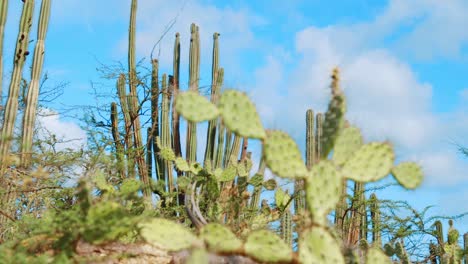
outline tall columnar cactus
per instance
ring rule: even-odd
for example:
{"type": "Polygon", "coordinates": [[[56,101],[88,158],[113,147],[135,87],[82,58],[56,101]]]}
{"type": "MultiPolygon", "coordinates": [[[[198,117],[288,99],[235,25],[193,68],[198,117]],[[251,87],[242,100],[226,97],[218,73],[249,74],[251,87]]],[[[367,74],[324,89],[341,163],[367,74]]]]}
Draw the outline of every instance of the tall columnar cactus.
{"type": "Polygon", "coordinates": [[[117,105],[114,101],[111,104],[111,127],[112,135],[114,142],[116,150],[117,169],[119,174],[121,178],[122,179],[126,178],[124,157],[125,155],[125,151],[123,143],[122,145],[118,123],[119,125],[118,112],[117,105]]]}
{"type": "Polygon", "coordinates": [[[24,168],[29,168],[31,164],[32,150],[33,135],[37,109],[39,90],[39,83],[44,59],[46,34],[49,22],[51,4],[51,0],[42,0],[38,27],[36,44],[34,52],[33,62],[31,73],[31,81],[30,81],[26,99],[26,105],[25,112],[23,116],[22,138],[21,149],[21,166],[24,168]]]}
{"type": "Polygon", "coordinates": [[[151,118],[152,144],[151,144],[153,152],[155,163],[156,179],[159,179],[160,172],[164,162],[158,154],[160,151],[159,147],[156,141],[160,134],[159,111],[159,79],[158,74],[159,67],[158,60],[154,59],[152,61],[152,67],[151,90],[151,118]]]}
{"type": "Polygon", "coordinates": [[[8,0],[3,0],[0,4],[0,113],[1,115],[3,104],[3,100],[2,102],[3,96],[3,89],[2,91],[3,83],[3,50],[4,34],[8,8],[8,0]]]}
{"type": "MultiPolygon", "coordinates": [[[[176,33],[174,46],[173,61],[173,81],[172,85],[173,97],[174,101],[179,92],[180,77],[180,34],[176,33]]],[[[176,156],[182,156],[181,146],[180,139],[180,117],[176,110],[175,112],[175,107],[172,107],[172,143],[174,151],[176,156]]]]}
{"type": "Polygon", "coordinates": [[[121,74],[117,81],[117,91],[124,119],[124,128],[125,132],[124,137],[124,142],[126,150],[127,164],[127,173],[126,173],[129,178],[135,178],[135,162],[132,154],[134,145],[132,125],[129,106],[127,98],[127,95],[125,87],[125,75],[121,74]]]}
{"type": "Polygon", "coordinates": [[[376,195],[373,192],[370,197],[369,204],[371,215],[372,236],[372,242],[377,245],[381,246],[381,225],[380,212],[379,203],[376,195]]]}
{"type": "MultiPolygon", "coordinates": [[[[161,117],[161,148],[171,149],[171,139],[169,119],[170,107],[171,96],[171,92],[168,85],[165,73],[162,78],[162,94],[161,117]]],[[[165,181],[168,183],[168,190],[170,193],[174,191],[173,172],[172,166],[170,161],[165,161],[164,165],[161,169],[161,173],[163,173],[165,181]]]]}
{"type": "Polygon", "coordinates": [[[13,132],[18,110],[18,100],[22,75],[23,67],[25,63],[26,57],[29,53],[28,49],[30,28],[31,28],[34,5],[34,0],[25,0],[23,6],[20,22],[18,36],[17,38],[14,59],[13,70],[9,87],[8,98],[6,104],[4,115],[3,124],[0,137],[0,170],[4,170],[2,168],[5,164],[10,150],[11,140],[13,136],[13,132]]]}
{"type": "Polygon", "coordinates": [[[140,110],[140,106],[138,98],[137,87],[138,82],[136,74],[135,51],[136,20],[137,4],[137,0],[132,0],[130,16],[129,37],[128,63],[129,77],[129,94],[131,99],[129,102],[129,111],[132,124],[134,145],[135,157],[139,176],[144,185],[143,192],[148,201],[151,199],[151,185],[146,165],[144,150],[144,146],[142,140],[140,117],[139,114],[140,110]]]}
{"type": "MultiPolygon", "coordinates": [[[[193,91],[198,93],[199,85],[199,68],[200,64],[199,41],[199,37],[198,26],[192,23],[191,28],[191,35],[189,55],[189,90],[193,91]]],[[[189,121],[187,127],[186,158],[188,162],[196,162],[196,156],[197,140],[196,136],[197,130],[196,123],[189,121]]]]}

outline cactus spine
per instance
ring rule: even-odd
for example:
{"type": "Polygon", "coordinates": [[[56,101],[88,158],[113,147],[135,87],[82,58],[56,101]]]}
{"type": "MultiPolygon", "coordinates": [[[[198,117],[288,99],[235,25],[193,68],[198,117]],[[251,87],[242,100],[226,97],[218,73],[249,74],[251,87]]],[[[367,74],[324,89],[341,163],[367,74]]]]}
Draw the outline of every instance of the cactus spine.
{"type": "Polygon", "coordinates": [[[29,168],[31,164],[32,148],[33,134],[38,102],[40,76],[42,72],[45,49],[45,41],[50,14],[51,2],[50,0],[43,0],[41,5],[36,44],[34,52],[33,62],[31,74],[31,78],[26,99],[26,106],[23,118],[22,138],[21,149],[21,164],[23,168],[29,168]]]}
{"type": "Polygon", "coordinates": [[[2,102],[3,96],[3,92],[2,88],[3,84],[3,50],[4,34],[7,15],[8,7],[8,0],[3,0],[0,4],[0,113],[1,115],[3,104],[3,100],[2,102]]]}
{"type": "Polygon", "coordinates": [[[18,98],[20,89],[20,85],[22,77],[22,73],[26,57],[30,53],[27,51],[28,47],[30,28],[31,28],[34,5],[34,0],[25,0],[24,3],[20,21],[19,31],[16,44],[14,59],[14,66],[9,87],[9,91],[4,114],[3,125],[0,137],[0,167],[1,165],[0,171],[2,171],[9,153],[11,144],[11,140],[13,136],[13,132],[18,110],[18,98]]]}

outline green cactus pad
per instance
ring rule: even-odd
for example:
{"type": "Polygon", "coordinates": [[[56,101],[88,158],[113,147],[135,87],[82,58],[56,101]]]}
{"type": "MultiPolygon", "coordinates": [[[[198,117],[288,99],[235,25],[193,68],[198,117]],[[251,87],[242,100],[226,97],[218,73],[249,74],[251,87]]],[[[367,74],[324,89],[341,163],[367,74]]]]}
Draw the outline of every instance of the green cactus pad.
{"type": "Polygon", "coordinates": [[[423,179],[423,175],[421,167],[417,164],[412,162],[403,162],[405,163],[401,163],[393,168],[391,172],[392,174],[399,183],[404,187],[408,189],[414,189],[416,188],[422,183],[423,179]]]}
{"type": "Polygon", "coordinates": [[[166,219],[156,218],[149,221],[139,224],[139,226],[141,229],[140,234],[147,242],[152,244],[165,250],[172,251],[177,251],[190,248],[192,245],[201,243],[198,239],[190,230],[183,226],[179,224],[166,219]]]}
{"type": "Polygon", "coordinates": [[[233,90],[226,90],[221,97],[218,106],[224,123],[229,130],[242,137],[262,139],[265,137],[265,131],[263,128],[262,124],[255,107],[245,93],[233,90]]]}
{"type": "Polygon", "coordinates": [[[306,176],[308,172],[297,145],[289,135],[283,132],[275,130],[269,130],[263,146],[264,157],[268,168],[277,175],[284,178],[302,178],[306,176]]]}
{"type": "Polygon", "coordinates": [[[373,263],[392,264],[392,262],[390,258],[385,254],[384,253],[380,248],[373,246],[368,251],[366,257],[366,263],[371,264],[373,263]]]}
{"type": "Polygon", "coordinates": [[[264,188],[270,191],[276,189],[277,183],[275,179],[270,179],[266,181],[262,184],[264,188]]]}
{"type": "Polygon", "coordinates": [[[326,218],[328,213],[333,209],[339,201],[342,190],[342,176],[339,171],[337,171],[333,164],[327,160],[322,160],[312,168],[306,180],[306,190],[307,204],[313,217],[313,221],[319,224],[326,224],[327,219],[326,218]]]}
{"type": "Polygon", "coordinates": [[[200,173],[201,172],[203,168],[202,167],[199,162],[195,162],[190,164],[190,169],[189,167],[190,172],[191,172],[196,175],[200,173]]]}
{"type": "Polygon", "coordinates": [[[179,94],[176,99],[175,105],[176,111],[189,121],[196,122],[201,122],[214,119],[219,115],[219,111],[216,106],[212,104],[209,100],[204,97],[193,91],[188,91],[179,94]]]}
{"type": "Polygon", "coordinates": [[[225,182],[234,180],[237,174],[237,170],[236,166],[232,165],[229,165],[227,168],[220,173],[219,172],[215,172],[217,175],[217,180],[220,182],[225,182]]]}
{"type": "Polygon", "coordinates": [[[137,180],[138,179],[126,178],[128,179],[124,179],[120,187],[120,195],[125,196],[136,194],[136,193],[141,187],[141,181],[137,180]]]}
{"type": "Polygon", "coordinates": [[[276,205],[281,211],[285,209],[285,207],[289,201],[290,200],[290,196],[280,188],[278,188],[275,193],[275,201],[276,205]]]}
{"type": "Polygon", "coordinates": [[[199,248],[192,250],[192,251],[190,255],[185,263],[188,264],[206,264],[210,263],[209,260],[209,256],[208,252],[204,249],[200,248],[199,248]]]}
{"type": "Polygon", "coordinates": [[[347,160],[342,169],[342,175],[350,179],[360,182],[370,182],[379,180],[389,174],[393,165],[394,159],[394,154],[391,146],[387,143],[383,143],[371,142],[373,143],[366,144],[361,147],[347,160]]]}
{"type": "Polygon", "coordinates": [[[247,255],[258,261],[263,262],[269,263],[288,262],[292,261],[292,250],[280,237],[273,233],[269,231],[265,230],[258,230],[253,232],[248,236],[244,247],[247,255]]]}
{"type": "Polygon", "coordinates": [[[177,158],[176,157],[172,149],[168,147],[162,147],[160,151],[160,155],[162,158],[163,159],[169,161],[173,161],[177,158]]]}
{"type": "Polygon", "coordinates": [[[181,171],[186,172],[190,170],[190,166],[189,165],[185,159],[181,157],[177,157],[174,162],[177,169],[181,171]]]}
{"type": "Polygon", "coordinates": [[[299,241],[299,259],[300,263],[307,264],[344,264],[344,258],[341,252],[340,247],[336,240],[322,227],[315,226],[315,227],[309,229],[302,234],[299,241]]]}
{"type": "Polygon", "coordinates": [[[363,143],[363,139],[359,129],[355,127],[347,127],[341,131],[337,139],[336,140],[335,145],[333,149],[333,160],[335,164],[340,166],[344,164],[353,154],[356,151],[361,147],[363,143]]]}
{"type": "Polygon", "coordinates": [[[241,240],[236,237],[228,228],[220,224],[216,223],[211,223],[204,226],[200,231],[199,237],[204,240],[207,245],[209,250],[212,251],[224,253],[233,253],[239,251],[242,247],[243,244],[241,240]]]}

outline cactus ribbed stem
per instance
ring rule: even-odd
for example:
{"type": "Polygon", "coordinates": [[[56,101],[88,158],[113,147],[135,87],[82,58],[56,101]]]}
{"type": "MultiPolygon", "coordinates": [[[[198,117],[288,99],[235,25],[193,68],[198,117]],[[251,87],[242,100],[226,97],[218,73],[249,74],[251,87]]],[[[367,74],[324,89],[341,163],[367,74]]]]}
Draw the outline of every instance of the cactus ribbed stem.
{"type": "MultiPolygon", "coordinates": [[[[162,77],[162,95],[161,118],[161,141],[162,147],[167,148],[171,148],[171,140],[170,129],[169,116],[171,95],[168,86],[166,73],[162,77]]],[[[164,161],[164,175],[165,179],[168,184],[168,191],[173,193],[174,188],[172,168],[171,161],[164,161]]]]}
{"type": "Polygon", "coordinates": [[[315,159],[315,163],[318,163],[322,154],[322,146],[323,126],[323,115],[322,113],[318,113],[316,116],[316,136],[315,134],[316,142],[316,147],[315,152],[316,150],[315,159]]]}
{"type": "Polygon", "coordinates": [[[28,90],[26,100],[26,105],[25,112],[23,116],[22,141],[21,146],[21,166],[24,168],[28,168],[31,166],[32,148],[33,135],[37,109],[39,90],[39,86],[40,76],[42,72],[45,49],[45,40],[50,17],[51,1],[49,0],[43,0],[41,5],[38,29],[37,34],[37,38],[32,65],[31,75],[31,79],[28,90]]]}
{"type": "Polygon", "coordinates": [[[152,163],[153,165],[152,158],[153,160],[152,153],[152,144],[153,140],[152,135],[152,130],[151,128],[147,128],[147,134],[146,153],[146,166],[148,173],[149,178],[151,178],[153,168],[152,163]]]}
{"type": "Polygon", "coordinates": [[[229,162],[231,150],[232,142],[232,132],[227,129],[226,128],[225,146],[223,160],[223,166],[226,168],[229,162]]]}
{"type": "Polygon", "coordinates": [[[282,215],[280,221],[281,227],[280,225],[281,238],[285,241],[288,246],[292,247],[292,216],[290,210],[286,209],[284,213],[282,215]]]}
{"type": "Polygon", "coordinates": [[[372,238],[372,242],[380,247],[382,243],[381,238],[381,225],[380,212],[379,203],[376,195],[374,193],[370,195],[369,203],[371,214],[372,238]]]}
{"type": "Polygon", "coordinates": [[[2,0],[0,4],[0,113],[1,115],[3,104],[3,89],[2,91],[3,83],[3,52],[4,34],[7,15],[8,7],[8,0],[2,0]]]}
{"type": "Polygon", "coordinates": [[[159,180],[163,173],[164,173],[161,168],[163,167],[163,160],[158,154],[160,151],[158,144],[156,142],[156,138],[158,138],[160,134],[159,113],[159,78],[158,73],[159,67],[158,60],[154,59],[152,61],[152,67],[151,90],[151,113],[152,127],[151,125],[152,131],[152,142],[153,154],[155,162],[156,180],[159,180]]]}
{"type": "Polygon", "coordinates": [[[141,130],[141,126],[139,114],[140,107],[138,99],[138,95],[136,90],[137,82],[135,56],[135,45],[136,23],[137,0],[132,0],[130,16],[129,35],[128,65],[129,75],[129,87],[131,98],[130,117],[131,115],[133,134],[134,138],[135,158],[140,179],[144,183],[143,193],[146,198],[147,202],[151,202],[151,188],[148,174],[147,172],[141,130]]]}
{"type": "Polygon", "coordinates": [[[24,3],[22,13],[20,20],[20,25],[16,45],[14,59],[14,65],[10,83],[8,97],[5,108],[2,131],[0,137],[0,171],[2,171],[9,153],[11,144],[11,140],[13,136],[13,132],[18,110],[18,99],[23,68],[25,63],[26,57],[29,53],[28,50],[29,36],[32,20],[34,4],[34,0],[25,0],[24,3]]]}
{"type": "Polygon", "coordinates": [[[218,136],[217,148],[215,160],[214,168],[219,168],[222,166],[223,154],[224,143],[226,131],[226,129],[222,123],[222,122],[219,118],[218,123],[219,123],[218,126],[219,127],[218,136]]]}
{"type": "Polygon", "coordinates": [[[117,81],[117,91],[119,98],[123,114],[125,126],[125,130],[124,141],[126,150],[127,162],[127,175],[130,179],[135,177],[135,166],[134,159],[132,153],[133,145],[134,147],[133,140],[133,133],[131,127],[132,122],[131,121],[130,111],[125,87],[125,75],[121,74],[117,81]]]}
{"type": "Polygon", "coordinates": [[[119,174],[121,178],[122,179],[126,178],[124,166],[124,146],[122,145],[119,131],[118,122],[118,116],[117,105],[114,101],[111,104],[111,129],[114,142],[116,149],[117,169],[119,174]]]}
{"type": "MultiPolygon", "coordinates": [[[[194,91],[198,93],[198,89],[199,73],[199,68],[200,62],[199,57],[200,53],[199,48],[199,39],[198,28],[195,24],[191,24],[191,40],[189,53],[189,90],[194,91]]],[[[197,139],[196,136],[196,123],[192,122],[188,122],[187,129],[187,133],[186,156],[188,162],[195,162],[196,160],[197,139]]]]}
{"type": "MultiPolygon", "coordinates": [[[[212,74],[211,97],[211,103],[217,104],[220,89],[222,84],[222,79],[220,84],[218,79],[221,77],[219,71],[219,46],[218,41],[219,33],[214,33],[213,38],[213,43],[212,74]]],[[[210,163],[214,163],[212,161],[214,154],[215,141],[216,129],[216,119],[209,121],[208,125],[207,134],[207,141],[204,158],[204,164],[210,163]]],[[[210,164],[211,167],[215,164],[210,164]]]]}
{"type": "MultiPolygon", "coordinates": [[[[180,70],[180,40],[179,33],[176,33],[176,36],[174,46],[173,69],[173,83],[171,83],[172,87],[173,96],[174,100],[175,100],[179,92],[180,87],[179,86],[180,80],[179,76],[180,70]]],[[[172,143],[175,155],[178,156],[182,156],[180,137],[180,117],[173,104],[172,111],[172,130],[173,138],[172,143]]]]}

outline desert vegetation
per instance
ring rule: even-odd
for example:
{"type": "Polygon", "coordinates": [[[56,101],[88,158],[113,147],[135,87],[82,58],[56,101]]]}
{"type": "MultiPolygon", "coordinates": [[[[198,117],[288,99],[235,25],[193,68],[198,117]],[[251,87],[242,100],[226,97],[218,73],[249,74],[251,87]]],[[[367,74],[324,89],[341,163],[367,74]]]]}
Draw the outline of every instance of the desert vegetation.
{"type": "MultiPolygon", "coordinates": [[[[186,90],[180,77],[180,38],[176,33],[172,52],[173,56],[172,74],[159,74],[159,60],[153,58],[150,65],[136,65],[135,40],[137,0],[129,1],[128,59],[126,68],[106,76],[115,83],[115,101],[83,117],[88,136],[88,145],[80,150],[55,148],[60,141],[56,136],[37,137],[47,131],[36,122],[40,105],[42,67],[45,54],[54,51],[46,49],[45,41],[50,13],[51,0],[24,0],[13,63],[5,104],[0,102],[1,121],[0,154],[0,263],[463,263],[468,263],[468,233],[461,235],[450,217],[427,216],[427,209],[419,212],[403,201],[379,199],[379,190],[387,186],[373,184],[386,177],[393,177],[403,189],[417,189],[425,177],[418,163],[396,160],[392,142],[366,142],[359,129],[346,119],[347,101],[340,84],[340,71],[331,68],[330,89],[331,98],[326,112],[318,113],[311,109],[303,113],[306,125],[305,154],[300,153],[297,143],[286,132],[264,128],[255,105],[246,94],[223,86],[224,71],[219,62],[220,34],[213,33],[211,81],[207,94],[200,91],[200,39],[198,25],[190,25],[189,79],[186,90]],[[32,53],[31,76],[24,76],[26,57],[32,53]],[[30,31],[33,24],[38,27],[34,45],[30,43],[30,31]],[[38,22],[33,19],[35,4],[40,8],[38,22]],[[265,177],[267,169],[277,176],[265,177]],[[206,135],[201,142],[199,134],[206,135]]],[[[8,10],[8,0],[0,2],[0,42],[3,46],[3,32],[8,10]]],[[[0,55],[0,77],[3,73],[3,59],[0,55]]]]}

